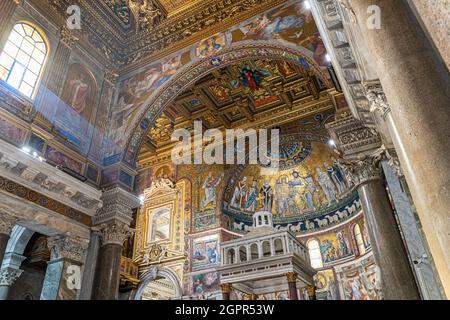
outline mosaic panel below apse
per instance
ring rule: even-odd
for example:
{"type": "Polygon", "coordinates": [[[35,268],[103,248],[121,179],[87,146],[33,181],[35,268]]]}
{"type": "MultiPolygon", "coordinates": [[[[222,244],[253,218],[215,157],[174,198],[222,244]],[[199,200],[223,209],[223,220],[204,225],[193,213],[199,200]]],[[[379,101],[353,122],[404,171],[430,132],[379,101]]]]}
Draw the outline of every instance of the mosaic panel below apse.
{"type": "Polygon", "coordinates": [[[196,294],[199,295],[216,291],[220,290],[220,277],[219,273],[214,271],[215,272],[210,272],[201,274],[193,275],[192,277],[191,290],[192,294],[196,294]]]}
{"type": "Polygon", "coordinates": [[[192,251],[192,270],[196,270],[208,268],[216,265],[220,262],[219,245],[218,235],[214,235],[195,239],[193,240],[192,251]]]}

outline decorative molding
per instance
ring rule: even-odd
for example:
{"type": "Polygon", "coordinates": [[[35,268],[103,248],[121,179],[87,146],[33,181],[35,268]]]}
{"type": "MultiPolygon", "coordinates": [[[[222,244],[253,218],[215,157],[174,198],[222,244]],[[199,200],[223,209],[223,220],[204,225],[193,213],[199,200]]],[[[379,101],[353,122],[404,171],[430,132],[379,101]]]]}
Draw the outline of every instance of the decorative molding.
{"type": "Polygon", "coordinates": [[[23,270],[11,268],[7,267],[9,268],[4,268],[0,270],[0,286],[7,286],[9,287],[13,285],[17,280],[23,272],[23,270]]]}
{"type": "Polygon", "coordinates": [[[47,245],[51,252],[51,260],[54,260],[64,258],[79,262],[81,263],[83,261],[85,253],[88,247],[88,244],[86,240],[75,238],[65,235],[60,235],[48,238],[47,245]]]}
{"type": "Polygon", "coordinates": [[[73,33],[73,32],[64,25],[61,29],[60,34],[60,42],[67,46],[67,47],[72,48],[72,47],[79,39],[73,33]]]}

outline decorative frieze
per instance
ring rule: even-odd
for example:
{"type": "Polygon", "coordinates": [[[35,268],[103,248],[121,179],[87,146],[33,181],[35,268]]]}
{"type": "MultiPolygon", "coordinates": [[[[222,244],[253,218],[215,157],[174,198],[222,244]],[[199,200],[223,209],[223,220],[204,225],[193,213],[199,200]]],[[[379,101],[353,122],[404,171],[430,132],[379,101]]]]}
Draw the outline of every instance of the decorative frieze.
{"type": "Polygon", "coordinates": [[[12,286],[17,280],[23,272],[23,270],[11,268],[7,267],[9,268],[2,268],[0,271],[0,286],[12,286]]]}

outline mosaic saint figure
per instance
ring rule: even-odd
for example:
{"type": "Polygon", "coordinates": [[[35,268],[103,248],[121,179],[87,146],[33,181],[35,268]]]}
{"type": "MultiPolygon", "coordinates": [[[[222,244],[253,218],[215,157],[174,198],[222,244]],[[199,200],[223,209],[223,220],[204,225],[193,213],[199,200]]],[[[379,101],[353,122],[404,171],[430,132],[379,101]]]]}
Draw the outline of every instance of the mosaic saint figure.
{"type": "Polygon", "coordinates": [[[244,209],[247,211],[254,212],[256,211],[257,203],[257,195],[258,191],[257,190],[257,181],[255,180],[253,181],[248,193],[247,200],[245,203],[244,209]]]}
{"type": "Polygon", "coordinates": [[[350,254],[351,253],[350,248],[348,241],[344,236],[342,232],[338,232],[337,234],[338,244],[338,251],[339,257],[344,257],[350,254]]]}
{"type": "Polygon", "coordinates": [[[332,161],[332,166],[328,166],[325,162],[324,165],[328,172],[331,178],[335,184],[340,194],[344,193],[346,189],[346,183],[344,175],[340,167],[339,163],[334,157],[330,157],[332,161]]]}
{"type": "Polygon", "coordinates": [[[316,194],[317,190],[315,185],[314,180],[309,174],[308,176],[304,178],[306,183],[306,188],[304,193],[304,197],[306,202],[306,205],[307,209],[313,210],[317,209],[314,203],[314,195],[316,194]]]}
{"type": "Polygon", "coordinates": [[[273,196],[273,192],[272,188],[269,183],[269,180],[267,179],[264,180],[264,185],[262,186],[260,190],[260,194],[263,198],[262,203],[262,210],[266,211],[270,211],[272,210],[273,196]]]}
{"type": "Polygon", "coordinates": [[[243,177],[241,181],[238,181],[238,182],[235,188],[231,201],[231,206],[235,208],[242,209],[247,199],[247,177],[243,177]]]}
{"type": "Polygon", "coordinates": [[[212,178],[212,173],[210,171],[207,178],[206,178],[202,187],[204,190],[204,196],[202,202],[203,208],[205,208],[211,203],[215,204],[216,198],[216,189],[223,177],[223,173],[216,178],[212,178]]]}
{"type": "Polygon", "coordinates": [[[334,185],[331,179],[328,174],[329,173],[322,172],[322,170],[318,167],[317,169],[316,167],[317,175],[317,180],[323,191],[327,199],[329,205],[330,205],[334,202],[337,202],[336,195],[336,190],[334,185]]]}
{"type": "Polygon", "coordinates": [[[288,208],[289,190],[289,184],[287,183],[287,179],[286,177],[282,177],[275,187],[275,194],[277,202],[277,206],[278,214],[282,214],[286,212],[288,208]]]}

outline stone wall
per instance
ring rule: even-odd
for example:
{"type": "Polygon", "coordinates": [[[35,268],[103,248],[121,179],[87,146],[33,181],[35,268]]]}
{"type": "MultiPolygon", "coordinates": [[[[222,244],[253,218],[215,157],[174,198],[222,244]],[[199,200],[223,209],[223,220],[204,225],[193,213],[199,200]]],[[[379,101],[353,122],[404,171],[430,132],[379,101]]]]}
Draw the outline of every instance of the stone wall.
{"type": "Polygon", "coordinates": [[[434,42],[447,66],[450,70],[450,0],[409,0],[420,17],[428,32],[434,42]]]}

